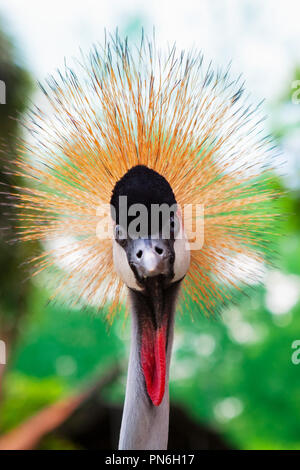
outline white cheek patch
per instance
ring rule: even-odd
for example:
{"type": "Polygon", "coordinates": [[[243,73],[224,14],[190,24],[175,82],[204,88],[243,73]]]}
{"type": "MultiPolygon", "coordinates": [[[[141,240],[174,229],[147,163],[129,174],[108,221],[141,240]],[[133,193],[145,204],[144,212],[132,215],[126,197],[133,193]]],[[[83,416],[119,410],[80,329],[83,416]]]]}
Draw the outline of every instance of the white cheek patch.
{"type": "Polygon", "coordinates": [[[182,237],[175,240],[174,245],[175,258],[174,265],[174,277],[171,282],[175,282],[183,278],[186,274],[189,268],[190,264],[190,251],[188,247],[188,242],[184,232],[183,233],[182,237]]]}
{"type": "Polygon", "coordinates": [[[138,284],[135,277],[133,272],[129,265],[126,253],[124,249],[113,239],[113,256],[114,266],[116,271],[119,276],[128,287],[137,290],[143,290],[138,284]]]}

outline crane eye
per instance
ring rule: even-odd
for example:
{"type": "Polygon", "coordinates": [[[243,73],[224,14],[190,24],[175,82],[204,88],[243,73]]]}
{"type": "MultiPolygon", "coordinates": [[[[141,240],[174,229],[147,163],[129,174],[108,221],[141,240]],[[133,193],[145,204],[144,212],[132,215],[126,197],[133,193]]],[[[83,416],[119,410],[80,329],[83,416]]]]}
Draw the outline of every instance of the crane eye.
{"type": "Polygon", "coordinates": [[[119,246],[125,247],[127,244],[127,233],[125,229],[119,225],[116,225],[115,228],[115,240],[121,245],[119,246]]]}
{"type": "Polygon", "coordinates": [[[172,215],[170,218],[170,234],[171,238],[175,238],[178,233],[180,228],[179,221],[178,217],[176,215],[172,215]]]}

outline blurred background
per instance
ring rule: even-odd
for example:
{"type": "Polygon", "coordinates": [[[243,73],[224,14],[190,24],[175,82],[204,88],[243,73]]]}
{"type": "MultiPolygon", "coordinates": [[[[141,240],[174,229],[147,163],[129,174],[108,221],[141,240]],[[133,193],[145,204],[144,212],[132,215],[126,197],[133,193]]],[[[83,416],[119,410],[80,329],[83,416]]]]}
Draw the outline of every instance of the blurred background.
{"type": "MultiPolygon", "coordinates": [[[[9,186],[17,182],[5,172],[6,162],[15,156],[16,138],[23,132],[16,119],[34,102],[38,106],[40,98],[37,82],[64,65],[64,59],[79,56],[79,50],[88,51],[92,44],[103,41],[104,28],[113,32],[118,26],[120,34],[139,40],[141,27],[150,35],[155,25],[157,43],[163,47],[176,41],[178,48],[198,48],[217,66],[232,63],[233,77],[242,72],[254,101],[266,98],[263,106],[268,116],[265,127],[273,136],[285,160],[280,176],[275,174],[273,184],[283,189],[284,195],[280,202],[284,213],[283,236],[279,237],[275,268],[267,269],[263,285],[254,286],[252,294],[224,311],[222,320],[178,315],[170,382],[172,402],[170,430],[170,448],[185,449],[227,448],[246,449],[300,449],[300,353],[296,352],[300,345],[300,7],[299,0],[264,0],[186,1],[96,0],[74,1],[0,0],[0,79],[6,83],[6,104],[0,104],[0,135],[2,154],[0,161],[1,182],[9,186]]],[[[90,308],[73,310],[58,302],[48,302],[50,293],[39,279],[29,279],[23,262],[40,247],[7,244],[3,239],[14,238],[13,228],[7,226],[14,210],[3,206],[1,199],[0,282],[0,340],[5,341],[7,365],[0,365],[0,448],[72,449],[77,448],[116,448],[124,394],[129,343],[129,323],[120,316],[110,329],[104,321],[105,312],[100,315],[90,308]]]]}

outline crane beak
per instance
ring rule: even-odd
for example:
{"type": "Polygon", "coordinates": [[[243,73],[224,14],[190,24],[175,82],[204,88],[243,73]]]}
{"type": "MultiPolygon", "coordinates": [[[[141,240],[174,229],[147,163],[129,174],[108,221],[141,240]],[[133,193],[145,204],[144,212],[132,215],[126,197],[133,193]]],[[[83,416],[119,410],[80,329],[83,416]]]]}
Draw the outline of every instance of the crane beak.
{"type": "Polygon", "coordinates": [[[165,390],[166,376],[166,355],[168,331],[168,315],[165,310],[164,299],[163,282],[162,275],[147,278],[145,282],[147,299],[150,312],[144,317],[141,323],[141,348],[140,353],[141,361],[141,365],[145,380],[147,392],[154,406],[159,406],[162,402],[165,390]]]}
{"type": "Polygon", "coordinates": [[[137,278],[143,287],[143,301],[140,306],[139,310],[140,322],[140,333],[141,341],[140,352],[141,366],[145,380],[146,387],[148,395],[154,405],[159,406],[163,399],[165,390],[166,376],[166,356],[169,318],[167,309],[165,303],[165,293],[171,280],[174,275],[173,271],[174,257],[173,253],[167,240],[161,239],[136,239],[132,246],[130,260],[130,264],[137,278]]]}
{"type": "Polygon", "coordinates": [[[133,239],[129,238],[122,242],[124,248],[120,248],[120,242],[114,244],[114,256],[115,266],[123,280],[131,290],[131,297],[135,304],[135,309],[138,313],[140,354],[140,364],[144,377],[147,394],[154,406],[159,406],[164,398],[167,368],[167,352],[170,317],[168,294],[174,275],[174,263],[175,259],[174,242],[160,238],[145,238],[133,239]]]}

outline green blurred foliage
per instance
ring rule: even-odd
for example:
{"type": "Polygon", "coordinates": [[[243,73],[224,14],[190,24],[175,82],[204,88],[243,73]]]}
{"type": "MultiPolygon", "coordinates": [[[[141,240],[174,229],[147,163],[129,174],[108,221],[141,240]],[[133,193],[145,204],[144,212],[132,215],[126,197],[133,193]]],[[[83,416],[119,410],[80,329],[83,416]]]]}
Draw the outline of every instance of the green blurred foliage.
{"type": "Polygon", "coordinates": [[[4,393],[6,398],[1,408],[1,430],[6,432],[18,425],[21,422],[28,418],[41,409],[55,402],[66,394],[67,388],[62,380],[56,377],[52,377],[43,379],[16,372],[11,372],[7,377],[5,381],[4,393]]]}
{"type": "Polygon", "coordinates": [[[183,335],[182,346],[177,352],[177,366],[182,365],[183,375],[191,371],[190,378],[176,381],[172,384],[171,397],[185,403],[192,415],[197,415],[200,421],[204,420],[222,430],[237,448],[259,449],[264,448],[300,448],[299,424],[300,420],[299,392],[300,388],[300,375],[296,365],[291,362],[292,351],[291,346],[295,338],[300,338],[300,305],[295,306],[286,318],[273,317],[264,306],[265,289],[261,288],[252,299],[244,299],[238,306],[228,309],[224,314],[224,323],[197,319],[192,325],[185,316],[179,322],[178,329],[183,335]],[[206,351],[201,352],[201,338],[213,340],[214,351],[206,357],[206,351]],[[253,339],[246,341],[248,331],[253,339]]]}
{"type": "Polygon", "coordinates": [[[300,77],[300,66],[296,66],[289,85],[279,98],[277,102],[273,103],[271,110],[272,127],[273,125],[272,133],[275,137],[280,142],[287,137],[296,133],[299,134],[300,122],[300,112],[299,107],[293,100],[299,101],[300,77]],[[296,119],[279,119],[282,113],[293,115],[295,111],[297,115],[296,119]]]}
{"type": "Polygon", "coordinates": [[[21,63],[18,51],[8,36],[1,31],[1,22],[0,25],[0,79],[6,83],[6,104],[0,106],[0,137],[7,145],[8,143],[12,146],[11,150],[14,150],[16,137],[19,132],[19,124],[14,118],[18,117],[25,109],[28,103],[29,95],[32,86],[32,82],[29,74],[21,63]]]}
{"type": "Polygon", "coordinates": [[[29,256],[29,248],[20,244],[11,245],[7,243],[15,238],[14,219],[16,218],[14,207],[3,205],[9,202],[3,192],[11,192],[14,185],[19,183],[18,178],[14,177],[9,173],[8,168],[15,159],[17,154],[17,140],[21,132],[21,127],[18,120],[26,108],[32,86],[30,76],[22,65],[16,48],[11,40],[2,32],[0,24],[0,79],[6,84],[6,104],[0,104],[0,179],[1,183],[0,204],[1,209],[0,220],[0,263],[2,267],[0,274],[0,329],[1,337],[6,340],[8,347],[13,343],[18,333],[19,321],[26,311],[26,298],[29,285],[24,284],[24,273],[19,268],[20,264],[29,256]]]}
{"type": "Polygon", "coordinates": [[[34,312],[23,327],[23,333],[12,357],[13,368],[23,374],[31,375],[37,378],[58,377],[71,387],[79,384],[85,380],[91,380],[93,376],[106,371],[114,361],[121,361],[124,354],[124,343],[116,336],[116,325],[110,328],[101,315],[95,315],[94,309],[79,310],[72,310],[62,304],[51,302],[47,304],[49,293],[39,289],[34,289],[30,297],[29,303],[31,311],[34,312]]]}
{"type": "MultiPolygon", "coordinates": [[[[289,102],[291,102],[296,88],[293,86],[291,86],[289,90],[288,88],[282,95],[282,96],[279,101],[282,103],[289,102]]],[[[298,81],[300,81],[300,66],[296,66],[294,70],[293,78],[292,83],[298,81]]]]}

